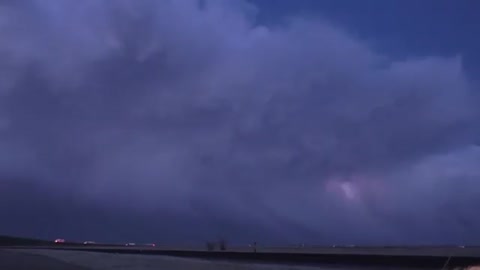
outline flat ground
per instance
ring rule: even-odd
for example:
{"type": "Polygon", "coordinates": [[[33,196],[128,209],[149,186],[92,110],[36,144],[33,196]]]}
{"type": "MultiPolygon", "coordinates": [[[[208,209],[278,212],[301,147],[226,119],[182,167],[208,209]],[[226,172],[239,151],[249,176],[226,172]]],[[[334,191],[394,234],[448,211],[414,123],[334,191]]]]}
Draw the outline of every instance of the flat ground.
{"type": "MultiPolygon", "coordinates": [[[[271,247],[258,247],[256,252],[289,253],[320,254],[338,254],[375,255],[395,255],[430,256],[458,256],[475,257],[480,258],[480,247],[463,247],[448,246],[444,247],[334,247],[271,247]]],[[[77,249],[99,249],[97,250],[108,249],[135,250],[156,250],[160,251],[165,250],[196,251],[206,251],[206,249],[198,248],[177,248],[165,246],[166,247],[159,246],[155,247],[141,246],[126,247],[122,245],[116,246],[90,245],[91,246],[78,245],[76,246],[62,245],[56,246],[38,246],[37,249],[46,248],[68,249],[72,248],[77,249]]],[[[227,251],[246,253],[253,252],[253,248],[243,247],[229,247],[227,251]]]]}
{"type": "Polygon", "coordinates": [[[151,255],[139,255],[117,254],[101,253],[77,251],[51,250],[35,250],[12,250],[0,251],[0,269],[11,270],[106,270],[112,269],[133,270],[156,270],[160,269],[171,270],[257,270],[311,270],[315,269],[328,270],[332,269],[339,270],[357,270],[354,268],[309,267],[278,265],[254,264],[247,264],[228,262],[199,260],[195,259],[183,259],[170,257],[151,255]],[[8,258],[4,262],[3,258],[8,258]]]}
{"type": "Polygon", "coordinates": [[[83,267],[50,257],[37,254],[23,252],[11,251],[0,250],[0,269],[5,270],[88,270],[88,268],[83,267]]]}

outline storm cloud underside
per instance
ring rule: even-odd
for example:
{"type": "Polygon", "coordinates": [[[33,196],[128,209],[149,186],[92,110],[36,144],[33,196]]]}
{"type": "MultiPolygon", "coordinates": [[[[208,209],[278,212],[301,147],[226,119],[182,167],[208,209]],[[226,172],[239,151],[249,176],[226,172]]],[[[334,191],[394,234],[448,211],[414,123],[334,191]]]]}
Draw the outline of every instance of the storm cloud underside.
{"type": "MultiPolygon", "coordinates": [[[[0,175],[5,179],[24,179],[50,192],[61,191],[77,203],[97,209],[123,210],[143,214],[169,212],[183,217],[227,220],[232,224],[250,223],[282,235],[295,237],[295,227],[310,241],[405,242],[464,242],[480,240],[477,228],[480,220],[474,212],[479,203],[480,149],[476,146],[479,103],[471,83],[462,69],[461,57],[426,56],[422,58],[395,61],[372,50],[370,45],[341,28],[322,20],[291,18],[281,25],[261,25],[255,21],[255,6],[243,1],[112,1],[84,0],[42,1],[0,1],[0,175]]],[[[233,240],[242,238],[241,226],[229,236],[233,240]]]]}

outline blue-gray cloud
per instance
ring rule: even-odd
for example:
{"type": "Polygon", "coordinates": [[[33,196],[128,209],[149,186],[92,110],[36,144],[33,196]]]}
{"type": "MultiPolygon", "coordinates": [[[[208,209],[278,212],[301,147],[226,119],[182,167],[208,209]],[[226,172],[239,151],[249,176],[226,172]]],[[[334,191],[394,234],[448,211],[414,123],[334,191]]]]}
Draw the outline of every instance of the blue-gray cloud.
{"type": "Polygon", "coordinates": [[[450,232],[455,236],[444,241],[461,241],[470,237],[480,239],[472,225],[480,223],[469,211],[479,202],[474,198],[479,170],[473,165],[480,157],[474,142],[477,137],[478,104],[471,83],[463,73],[461,56],[450,58],[437,56],[395,61],[372,50],[368,44],[355,38],[345,30],[321,20],[294,18],[284,25],[260,25],[255,22],[255,7],[243,1],[64,1],[24,0],[0,4],[0,148],[0,172],[10,178],[24,177],[52,189],[68,192],[77,200],[107,208],[121,208],[147,212],[155,210],[172,211],[185,216],[219,216],[236,224],[248,220],[284,234],[291,223],[317,235],[332,234],[345,241],[394,241],[411,234],[424,236],[410,241],[442,241],[441,234],[450,232]],[[445,215],[453,217],[448,222],[438,222],[445,215]]]}

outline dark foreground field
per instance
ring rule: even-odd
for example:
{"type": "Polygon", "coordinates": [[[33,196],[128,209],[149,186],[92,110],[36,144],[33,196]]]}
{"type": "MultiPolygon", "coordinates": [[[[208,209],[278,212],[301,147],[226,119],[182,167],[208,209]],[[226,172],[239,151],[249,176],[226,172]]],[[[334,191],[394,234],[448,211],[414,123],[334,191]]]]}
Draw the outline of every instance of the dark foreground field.
{"type": "Polygon", "coordinates": [[[31,254],[19,252],[3,250],[0,250],[0,269],[5,270],[87,270],[87,268],[82,267],[65,262],[49,257],[35,254],[31,254]]]}
{"type": "MultiPolygon", "coordinates": [[[[480,265],[480,247],[360,247],[307,247],[273,248],[259,247],[255,252],[250,248],[231,248],[225,251],[209,251],[201,249],[175,249],[164,247],[154,247],[140,246],[130,247],[110,245],[55,244],[48,242],[37,240],[30,243],[24,239],[13,245],[10,238],[8,244],[0,242],[6,249],[19,251],[26,250],[40,250],[49,252],[60,251],[83,252],[95,252],[95,254],[104,254],[129,255],[151,255],[199,259],[213,261],[223,261],[245,263],[278,264],[303,266],[338,265],[352,266],[352,270],[358,267],[379,267],[417,269],[452,269],[456,267],[464,268],[474,265],[480,265]]],[[[10,269],[4,267],[0,269],[10,269]]]]}
{"type": "Polygon", "coordinates": [[[223,261],[245,263],[276,264],[302,266],[351,266],[353,270],[362,267],[376,267],[392,269],[452,269],[456,267],[464,268],[475,265],[480,265],[480,249],[476,248],[392,248],[381,249],[377,248],[338,248],[334,249],[320,248],[288,249],[260,249],[256,252],[239,249],[227,251],[213,251],[177,249],[178,250],[146,247],[112,247],[90,246],[86,247],[62,245],[63,246],[10,247],[11,250],[36,250],[50,252],[63,251],[86,252],[94,252],[98,254],[133,255],[150,255],[174,257],[186,259],[191,258],[212,261],[223,261]]]}
{"type": "MultiPolygon", "coordinates": [[[[336,267],[318,265],[312,266],[249,263],[243,262],[234,262],[223,260],[206,260],[187,258],[180,258],[165,256],[153,256],[137,254],[125,254],[103,253],[80,251],[23,249],[12,251],[18,253],[17,257],[23,260],[30,260],[31,262],[26,266],[21,268],[16,265],[9,264],[7,268],[3,268],[7,265],[0,263],[0,269],[17,270],[38,270],[49,269],[97,270],[115,269],[128,270],[156,270],[160,269],[177,270],[282,270],[355,270],[366,269],[364,268],[335,266],[336,267]],[[33,255],[37,257],[27,257],[33,255]],[[22,255],[24,252],[26,256],[22,255]]],[[[391,270],[401,270],[401,268],[387,268],[391,270]]],[[[372,270],[372,268],[366,268],[367,269],[372,270]]]]}

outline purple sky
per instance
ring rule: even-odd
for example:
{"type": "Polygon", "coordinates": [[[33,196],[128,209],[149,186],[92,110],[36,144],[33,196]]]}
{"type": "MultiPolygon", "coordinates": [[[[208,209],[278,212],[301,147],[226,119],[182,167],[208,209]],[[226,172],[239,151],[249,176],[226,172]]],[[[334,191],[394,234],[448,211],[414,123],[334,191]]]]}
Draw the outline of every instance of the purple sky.
{"type": "Polygon", "coordinates": [[[0,225],[0,233],[78,239],[89,237],[119,241],[150,239],[161,241],[198,242],[221,235],[234,242],[248,242],[258,238],[274,243],[370,243],[375,244],[414,243],[479,243],[480,167],[478,86],[474,77],[466,75],[461,54],[445,56],[434,54],[399,59],[379,50],[344,27],[318,16],[292,16],[278,24],[263,24],[257,20],[258,7],[242,0],[193,1],[151,0],[61,0],[0,1],[0,208],[8,215],[8,221],[0,225]]]}

